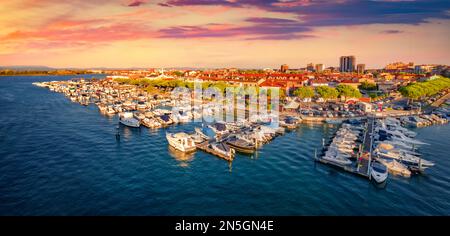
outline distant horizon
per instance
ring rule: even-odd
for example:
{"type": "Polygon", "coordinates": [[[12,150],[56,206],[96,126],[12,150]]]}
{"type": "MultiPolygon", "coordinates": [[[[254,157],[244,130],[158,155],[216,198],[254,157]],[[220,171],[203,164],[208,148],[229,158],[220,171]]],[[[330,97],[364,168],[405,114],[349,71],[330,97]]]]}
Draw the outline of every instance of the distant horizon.
{"type": "MultiPolygon", "coordinates": [[[[237,67],[233,66],[223,67],[206,67],[184,66],[168,66],[164,67],[146,66],[117,67],[98,66],[90,67],[75,67],[71,66],[65,67],[57,67],[42,65],[0,65],[0,70],[9,69],[18,69],[16,68],[25,69],[39,69],[46,70],[44,69],[55,70],[69,69],[88,70],[93,70],[97,69],[102,70],[122,70],[145,69],[194,69],[198,70],[205,69],[231,69],[233,68],[245,70],[252,70],[275,69],[273,70],[279,69],[282,64],[277,67],[255,67],[251,68],[247,67],[237,67]]],[[[383,66],[374,68],[372,67],[367,67],[367,64],[364,65],[366,66],[365,70],[372,70],[383,69],[387,65],[394,62],[389,62],[383,66]]],[[[414,65],[430,65],[434,64],[439,65],[444,65],[448,66],[448,64],[432,63],[414,63],[414,65]]],[[[306,64],[302,67],[293,67],[288,64],[290,70],[306,69],[306,64]]],[[[331,67],[335,68],[339,68],[339,65],[331,66],[324,65],[324,68],[327,68],[331,67]]],[[[408,63],[410,62],[403,61],[403,63],[408,63]]],[[[322,64],[321,62],[316,64],[322,64]]],[[[357,63],[360,64],[365,64],[363,63],[357,63]]],[[[316,65],[315,63],[312,64],[316,65]]]]}

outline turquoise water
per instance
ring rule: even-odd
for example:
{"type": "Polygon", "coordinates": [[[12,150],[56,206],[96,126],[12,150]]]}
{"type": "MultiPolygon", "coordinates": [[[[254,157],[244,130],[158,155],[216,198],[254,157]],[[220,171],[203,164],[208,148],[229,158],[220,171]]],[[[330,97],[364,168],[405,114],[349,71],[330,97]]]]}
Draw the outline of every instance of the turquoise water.
{"type": "Polygon", "coordinates": [[[70,79],[71,75],[47,77],[37,76],[33,77],[0,77],[0,215],[450,215],[450,142],[448,138],[450,131],[449,125],[417,129],[418,139],[431,144],[420,149],[426,158],[435,162],[437,166],[430,168],[424,176],[414,176],[410,179],[390,177],[385,188],[379,188],[367,180],[312,161],[314,149],[320,147],[322,138],[333,132],[336,127],[321,125],[303,125],[266,145],[254,156],[237,155],[231,167],[227,162],[199,151],[190,156],[183,156],[169,149],[163,134],[167,131],[193,131],[195,124],[179,125],[157,130],[120,128],[121,139],[118,143],[115,138],[117,118],[102,116],[94,104],[86,107],[73,103],[62,95],[32,85],[31,82],[70,79]]]}

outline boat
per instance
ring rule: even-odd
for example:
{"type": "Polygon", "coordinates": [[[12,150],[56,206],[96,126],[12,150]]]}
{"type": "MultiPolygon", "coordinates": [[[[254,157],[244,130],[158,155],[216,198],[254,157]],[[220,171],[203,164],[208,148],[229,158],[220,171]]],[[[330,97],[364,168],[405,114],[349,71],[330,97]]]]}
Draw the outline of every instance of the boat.
{"type": "Polygon", "coordinates": [[[401,154],[385,150],[380,149],[376,149],[378,150],[375,150],[375,153],[378,157],[386,159],[393,159],[398,161],[408,166],[409,167],[418,167],[421,169],[426,169],[426,168],[434,166],[434,163],[427,160],[425,160],[419,157],[408,154],[401,154]]]}
{"type": "Polygon", "coordinates": [[[140,121],[146,118],[144,113],[140,112],[135,112],[134,115],[135,118],[140,121]]]}
{"type": "Polygon", "coordinates": [[[124,112],[119,114],[119,122],[124,125],[129,127],[133,127],[136,128],[140,126],[139,120],[135,119],[132,112],[124,112]]]}
{"type": "Polygon", "coordinates": [[[198,127],[195,127],[194,129],[196,134],[197,134],[203,138],[207,140],[211,139],[208,135],[204,134],[202,130],[198,127]]]}
{"type": "Polygon", "coordinates": [[[211,128],[215,134],[221,136],[229,132],[225,123],[221,122],[217,122],[208,126],[211,128]]]}
{"type": "Polygon", "coordinates": [[[226,142],[229,146],[233,147],[236,151],[247,154],[253,154],[256,149],[255,145],[250,142],[246,141],[248,140],[237,138],[239,137],[229,137],[226,142]]]}
{"type": "Polygon", "coordinates": [[[287,128],[288,130],[292,130],[297,128],[298,124],[296,119],[293,117],[287,116],[289,117],[287,117],[283,120],[280,121],[280,125],[283,127],[287,128]]]}
{"type": "Polygon", "coordinates": [[[170,115],[166,114],[163,115],[162,114],[159,118],[158,116],[159,122],[163,125],[170,125],[174,123],[173,120],[172,120],[170,115]]]}
{"type": "Polygon", "coordinates": [[[205,141],[205,137],[204,139],[203,136],[195,132],[192,134],[190,134],[190,136],[196,144],[199,144],[204,142],[205,141]]]}
{"type": "Polygon", "coordinates": [[[234,149],[229,147],[226,143],[222,142],[214,142],[209,144],[212,149],[216,152],[228,158],[229,159],[233,159],[235,152],[235,150],[234,149]]]}
{"type": "Polygon", "coordinates": [[[191,137],[187,134],[183,132],[177,133],[170,133],[166,132],[166,137],[169,143],[169,145],[180,151],[185,152],[190,152],[195,151],[196,147],[194,142],[191,137]]]}
{"type": "Polygon", "coordinates": [[[116,110],[112,107],[114,106],[108,106],[106,109],[106,114],[111,115],[112,115],[116,114],[116,110]]]}
{"type": "Polygon", "coordinates": [[[100,111],[100,112],[105,113],[107,110],[107,106],[104,104],[99,104],[98,107],[100,111]]]}
{"type": "Polygon", "coordinates": [[[152,118],[145,118],[141,120],[141,124],[149,128],[158,128],[162,126],[161,123],[159,123],[156,119],[152,118]]]}
{"type": "Polygon", "coordinates": [[[405,177],[409,177],[411,176],[411,172],[406,165],[403,164],[395,160],[393,160],[385,159],[381,158],[376,159],[381,163],[387,167],[389,172],[395,175],[399,175],[405,177]]]}
{"type": "Polygon", "coordinates": [[[372,179],[376,181],[375,182],[379,184],[385,182],[388,176],[388,170],[386,166],[377,161],[373,161],[371,164],[370,169],[370,174],[372,179]]]}
{"type": "Polygon", "coordinates": [[[136,106],[137,110],[143,110],[147,109],[148,106],[147,105],[144,101],[138,101],[137,105],[136,106]]]}
{"type": "Polygon", "coordinates": [[[331,124],[341,124],[344,120],[345,119],[331,118],[326,118],[325,121],[326,123],[331,124]]]}
{"type": "Polygon", "coordinates": [[[332,162],[336,164],[343,165],[348,165],[352,164],[352,161],[351,161],[347,158],[343,156],[339,155],[340,154],[336,151],[331,149],[329,149],[322,158],[323,159],[332,162]]]}

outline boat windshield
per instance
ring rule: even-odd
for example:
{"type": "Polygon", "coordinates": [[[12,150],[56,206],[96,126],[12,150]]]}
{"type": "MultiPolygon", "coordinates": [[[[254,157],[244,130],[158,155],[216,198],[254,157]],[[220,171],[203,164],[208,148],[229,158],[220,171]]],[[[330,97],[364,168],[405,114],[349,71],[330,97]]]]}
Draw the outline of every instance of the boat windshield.
{"type": "Polygon", "coordinates": [[[384,173],[388,170],[387,169],[384,165],[376,163],[375,162],[372,166],[373,170],[377,171],[376,172],[384,173]]]}

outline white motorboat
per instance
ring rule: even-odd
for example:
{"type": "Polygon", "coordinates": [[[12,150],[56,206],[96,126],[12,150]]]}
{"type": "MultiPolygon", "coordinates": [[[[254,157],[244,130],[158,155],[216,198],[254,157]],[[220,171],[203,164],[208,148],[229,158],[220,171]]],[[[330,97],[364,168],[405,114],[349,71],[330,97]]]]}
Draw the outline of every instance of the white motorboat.
{"type": "Polygon", "coordinates": [[[322,158],[325,160],[341,165],[349,165],[353,163],[347,158],[343,156],[339,155],[339,153],[330,149],[329,149],[322,158]]]}
{"type": "Polygon", "coordinates": [[[424,169],[429,167],[434,166],[434,163],[412,155],[406,154],[400,154],[393,152],[391,152],[384,150],[379,149],[375,151],[375,154],[382,158],[389,159],[393,159],[398,161],[408,166],[417,167],[424,169]]]}
{"type": "Polygon", "coordinates": [[[187,134],[183,132],[177,133],[170,133],[166,132],[166,137],[169,143],[169,145],[180,151],[185,152],[190,152],[195,150],[196,148],[194,140],[187,134]]]}
{"type": "Polygon", "coordinates": [[[373,161],[371,164],[370,169],[370,174],[373,180],[378,183],[382,183],[386,181],[388,176],[388,170],[386,166],[377,161],[373,161]]]}
{"type": "Polygon", "coordinates": [[[381,163],[387,167],[389,172],[395,175],[399,175],[405,177],[409,177],[411,176],[411,172],[406,165],[403,164],[395,160],[393,160],[385,159],[381,158],[376,159],[381,163]]]}
{"type": "Polygon", "coordinates": [[[127,126],[136,128],[140,126],[140,121],[135,118],[132,112],[124,112],[119,114],[119,122],[122,124],[127,126]]]}

